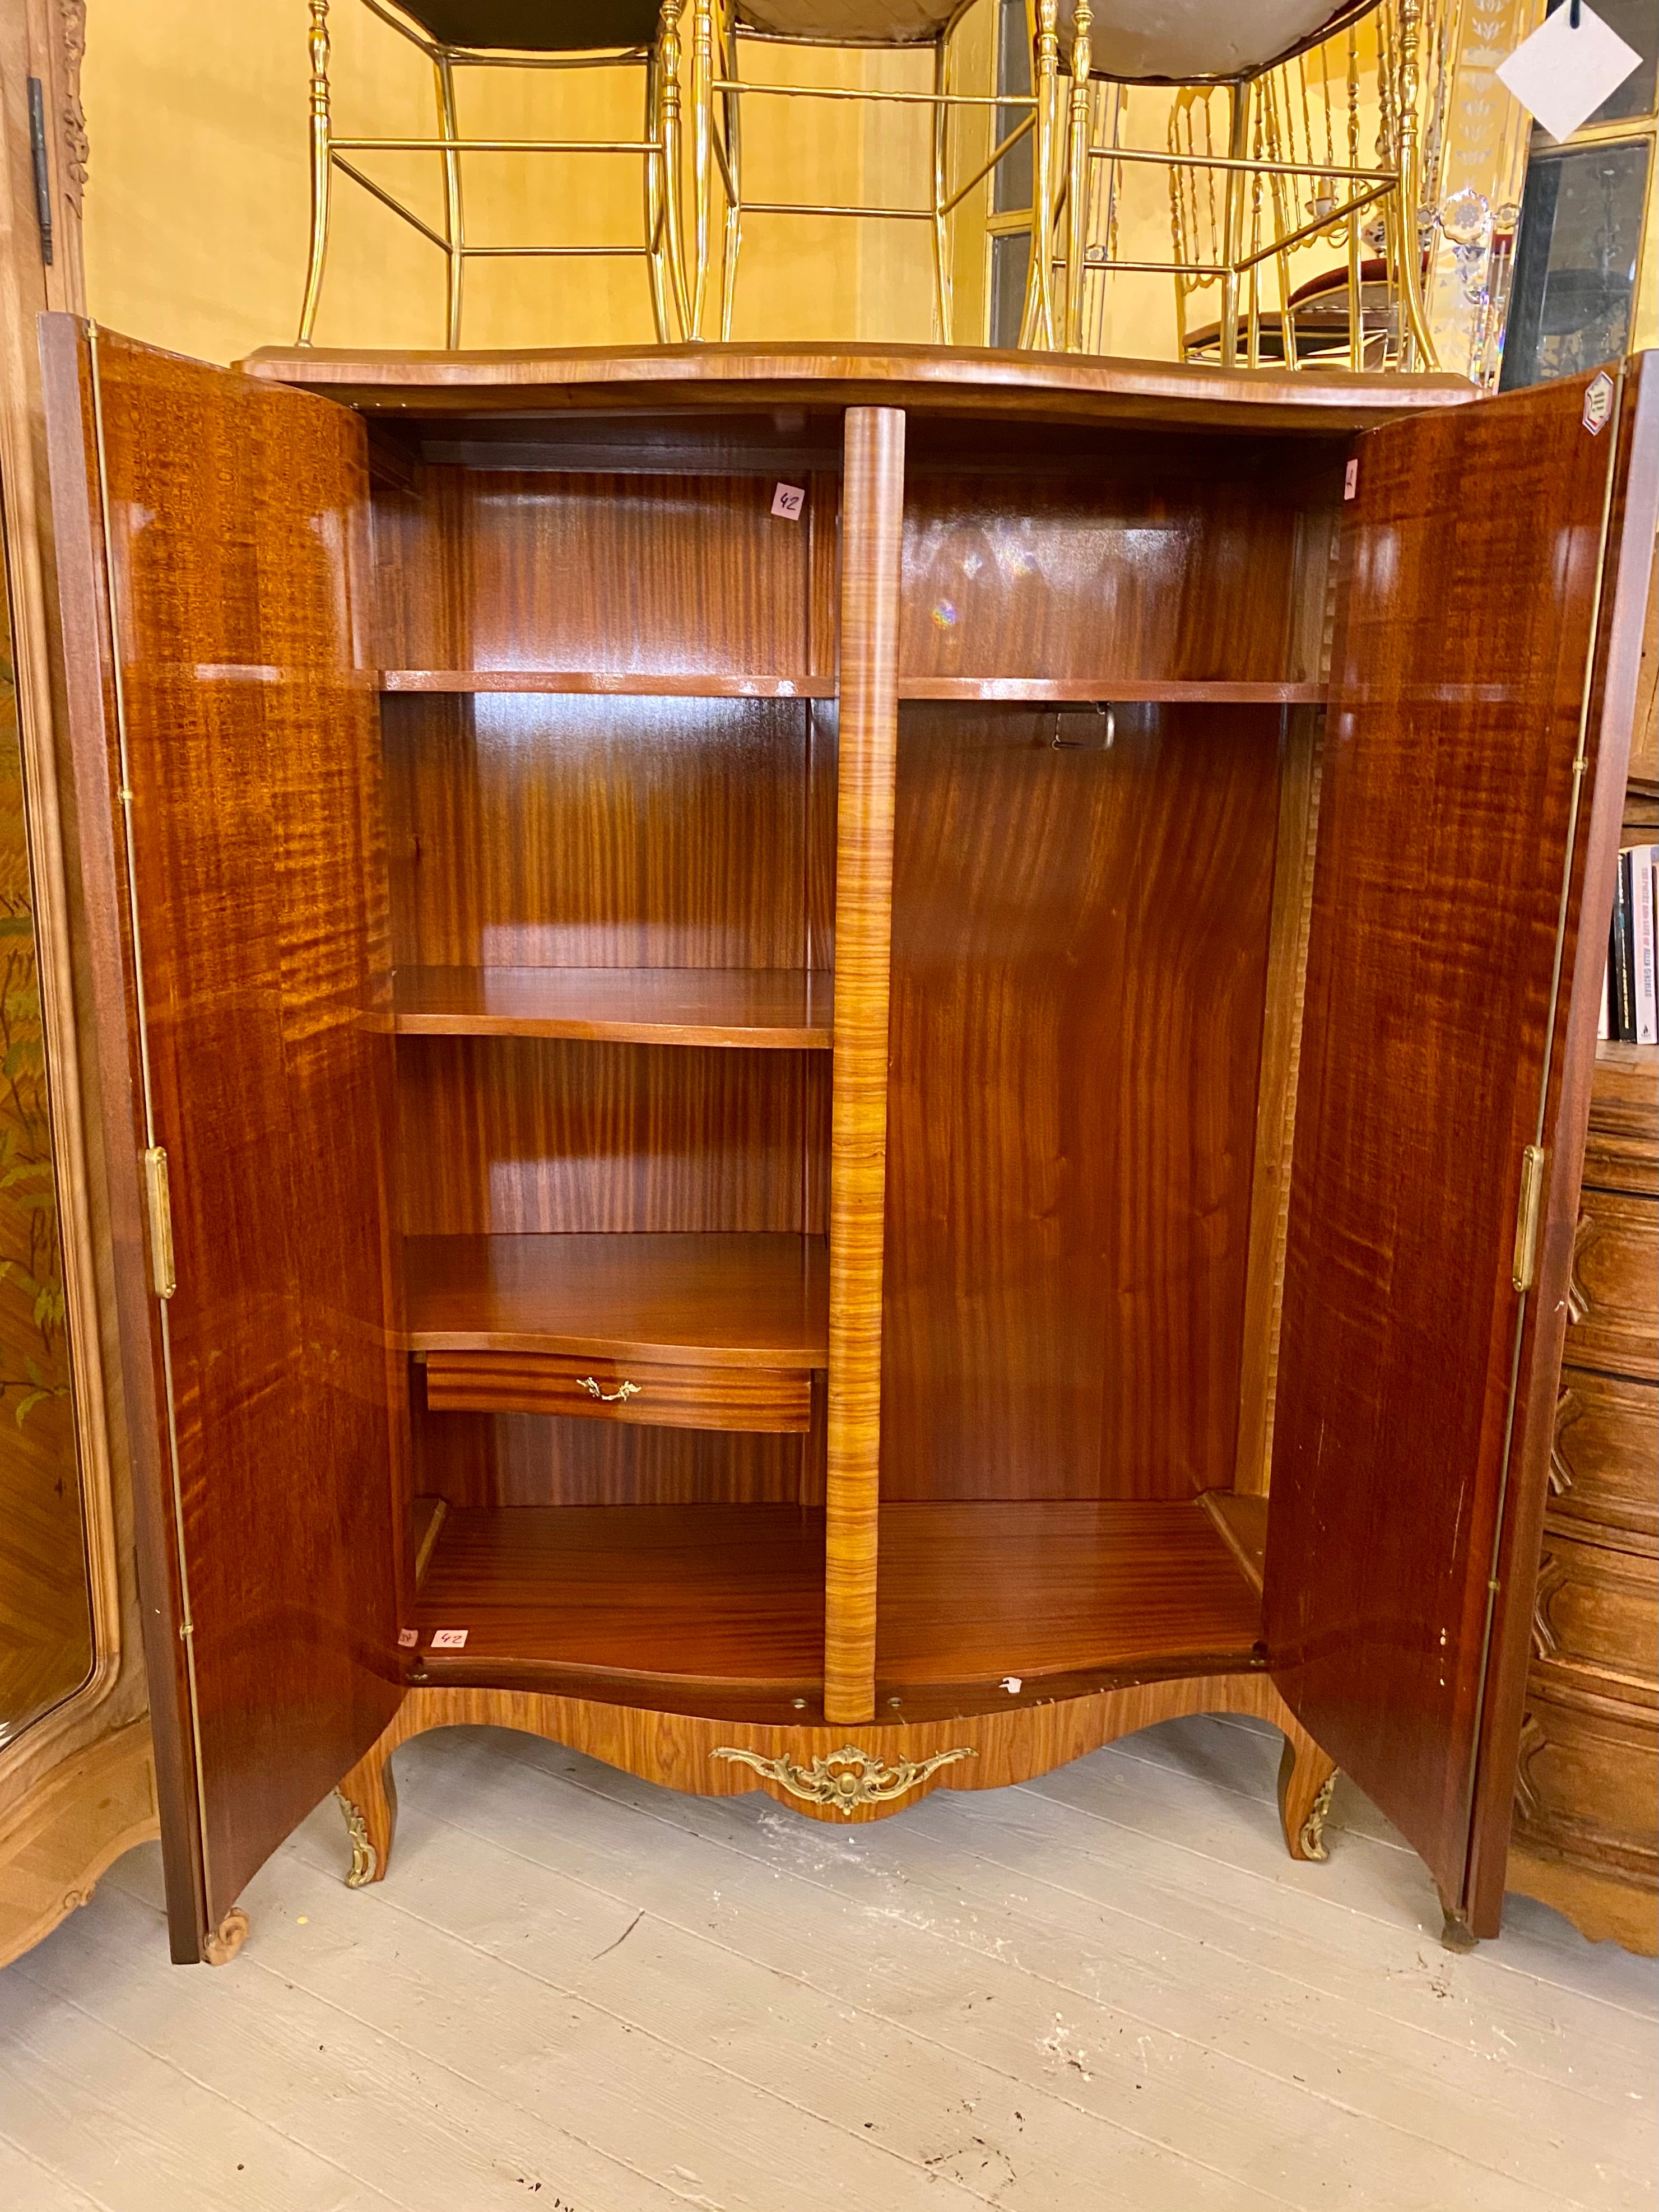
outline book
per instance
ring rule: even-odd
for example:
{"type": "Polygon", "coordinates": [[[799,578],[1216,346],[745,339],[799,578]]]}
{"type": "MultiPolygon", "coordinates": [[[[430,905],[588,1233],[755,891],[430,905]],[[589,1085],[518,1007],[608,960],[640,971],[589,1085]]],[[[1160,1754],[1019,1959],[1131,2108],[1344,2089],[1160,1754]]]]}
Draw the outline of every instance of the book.
{"type": "Polygon", "coordinates": [[[1634,980],[1635,1036],[1638,1043],[1659,1043],[1659,999],[1656,991],[1656,927],[1654,873],[1654,846],[1635,847],[1631,852],[1632,903],[1632,929],[1634,980]]]}
{"type": "Polygon", "coordinates": [[[1635,1042],[1634,974],[1630,922],[1632,872],[1627,853],[1620,853],[1610,936],[1610,1035],[1619,1042],[1635,1042]]]}

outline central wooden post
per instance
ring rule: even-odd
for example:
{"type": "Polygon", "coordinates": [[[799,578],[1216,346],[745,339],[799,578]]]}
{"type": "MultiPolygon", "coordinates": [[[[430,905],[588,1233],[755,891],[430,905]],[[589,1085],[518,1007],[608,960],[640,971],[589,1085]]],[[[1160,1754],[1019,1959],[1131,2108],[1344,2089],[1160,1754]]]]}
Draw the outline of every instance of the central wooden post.
{"type": "Polygon", "coordinates": [[[905,416],[898,408],[854,407],[846,413],[841,580],[836,960],[830,1209],[824,1715],[830,1722],[866,1722],[874,1717],[883,1268],[892,873],[905,416]]]}

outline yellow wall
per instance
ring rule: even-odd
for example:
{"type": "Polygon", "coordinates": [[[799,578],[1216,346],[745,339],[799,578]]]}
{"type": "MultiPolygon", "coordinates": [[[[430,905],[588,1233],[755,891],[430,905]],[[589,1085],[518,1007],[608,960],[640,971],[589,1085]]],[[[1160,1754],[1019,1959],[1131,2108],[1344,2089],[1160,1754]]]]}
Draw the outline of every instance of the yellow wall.
{"type": "MultiPolygon", "coordinates": [[[[92,154],[85,213],[88,300],[98,319],[130,334],[201,357],[228,361],[260,344],[293,342],[302,291],[308,224],[307,5],[292,0],[89,0],[83,88],[92,154]]],[[[927,340],[932,335],[930,254],[927,226],[754,217],[741,255],[737,336],[927,340]]],[[[757,198],[924,203],[930,183],[924,111],[757,98],[745,104],[745,191],[757,198]]],[[[341,179],[318,343],[417,348],[443,343],[443,289],[440,254],[350,183],[341,179]]],[[[653,336],[643,264],[637,259],[472,264],[464,342],[477,346],[647,342],[653,336]]],[[[641,235],[641,170],[637,156],[473,156],[467,219],[475,242],[635,240],[641,235]]],[[[642,98],[638,71],[554,76],[486,71],[462,79],[462,129],[471,135],[636,135],[642,98]]],[[[332,14],[336,130],[368,137],[431,131],[434,116],[430,76],[420,56],[351,0],[335,0],[332,14]]],[[[746,47],[746,72],[922,89],[930,80],[925,57],[746,47]]],[[[376,155],[364,164],[431,220],[441,212],[436,156],[376,155]]]]}

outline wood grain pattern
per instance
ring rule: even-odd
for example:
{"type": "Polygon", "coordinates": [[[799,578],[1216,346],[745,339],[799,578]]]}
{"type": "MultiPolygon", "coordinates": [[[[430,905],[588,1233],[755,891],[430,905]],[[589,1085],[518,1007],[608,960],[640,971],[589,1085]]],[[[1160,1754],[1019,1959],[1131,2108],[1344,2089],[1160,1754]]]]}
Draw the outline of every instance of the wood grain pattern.
{"type": "Polygon", "coordinates": [[[1659,1198],[1659,1047],[1619,1043],[1604,1040],[1597,1042],[1583,1180],[1585,1186],[1659,1198]]]}
{"type": "Polygon", "coordinates": [[[67,1758],[48,1779],[9,1805],[0,1824],[0,1967],[33,1947],[69,1914],[88,1902],[103,1872],[122,1854],[157,1834],[159,1826],[149,1727],[143,1718],[100,1738],[67,1758]]]}
{"type": "Polygon", "coordinates": [[[1659,1560],[1550,1534],[1541,1553],[1534,1609],[1533,1685],[1545,1692],[1561,1668],[1593,1684],[1597,1692],[1650,1710],[1659,1710],[1659,1560]]]}
{"type": "Polygon", "coordinates": [[[432,1412],[514,1412],[678,1428],[804,1433],[811,1425],[811,1371],[742,1366],[702,1366],[680,1362],[492,1351],[433,1352],[426,1357],[426,1403],[432,1412]]]}
{"type": "MultiPolygon", "coordinates": [[[[413,1478],[416,1489],[463,1507],[767,1504],[822,1507],[823,1438],[821,1372],[811,1376],[814,1423],[805,1434],[749,1431],[684,1430],[591,1420],[550,1419],[538,1413],[431,1413],[425,1401],[426,1366],[415,1363],[411,1375],[413,1478]]],[[[744,1370],[727,1367],[720,1372],[736,1380],[744,1370]]]]}
{"type": "Polygon", "coordinates": [[[1642,1549],[1659,1556],[1659,1384],[1637,1382],[1563,1367],[1552,1457],[1547,1527],[1558,1534],[1590,1535],[1623,1549],[1642,1549]]]}
{"type": "Polygon", "coordinates": [[[901,701],[956,701],[975,703],[1156,703],[1203,705],[1321,705],[1326,697],[1323,684],[1309,681],[1244,681],[1124,677],[1113,666],[1101,665],[1094,672],[1071,676],[960,677],[932,675],[901,677],[897,690],[901,701]]]}
{"type": "Polygon", "coordinates": [[[1319,717],[1286,716],[1280,737],[1279,800],[1269,927],[1267,998],[1258,1086],[1234,1482],[1240,1493],[1264,1495],[1269,1484],[1297,1086],[1317,826],[1323,729],[1319,717]]]}
{"type": "MultiPolygon", "coordinates": [[[[197,1784],[204,1896],[173,1891],[175,1954],[194,1959],[255,1868],[385,1724],[399,1590],[404,1406],[383,1161],[391,1112],[390,966],[381,861],[379,753],[371,696],[354,676],[359,610],[352,595],[366,507],[362,427],[343,410],[102,337],[97,373],[108,477],[109,562],[143,969],[131,1012],[146,1030],[154,1140],[169,1153],[179,1291],[162,1314],[141,1274],[143,1251],[123,1250],[129,1371],[145,1370],[141,1409],[160,1385],[156,1429],[134,1437],[137,1472],[181,1568],[146,1560],[146,1608],[158,1629],[157,1673],[172,1678],[186,1620],[191,1665],[181,1725],[185,1785],[197,1784]]],[[[123,821],[88,811],[107,775],[115,729],[88,716],[76,726],[88,845],[123,851],[123,821]]],[[[76,332],[59,335],[61,429],[76,439],[76,332]]],[[[129,1175],[148,1133],[141,1123],[111,1135],[112,1167],[129,1175]]],[[[103,1042],[112,1073],[130,1051],[125,1023],[103,1042]]]]}
{"type": "Polygon", "coordinates": [[[1547,1905],[1567,1918],[1591,1944],[1613,1942],[1632,1953],[1650,1957],[1659,1954],[1659,1887],[1651,1889],[1563,1856],[1524,1831],[1511,1845],[1508,1859],[1508,1889],[1547,1905]]]}
{"type": "Polygon", "coordinates": [[[411,1620],[421,1639],[411,1664],[421,1679],[528,1686],[567,1674],[633,1678],[637,1692],[707,1686],[783,1696],[817,1691],[823,1661],[823,1518],[785,1506],[518,1508],[502,1511],[452,1510],[446,1518],[411,1620]],[[434,1648],[434,1633],[466,1631],[459,1650],[434,1648]]]}
{"type": "Polygon", "coordinates": [[[400,969],[394,978],[395,1027],[399,1035],[580,1038],[592,1041],[779,1050],[829,1049],[833,1015],[833,978],[805,969],[451,967],[400,969]]]}
{"type": "Polygon", "coordinates": [[[1577,1685],[1558,1675],[1550,1686],[1529,1688],[1522,1733],[1516,1782],[1516,1839],[1523,1849],[1541,1849],[1621,1879],[1650,1896],[1659,1892],[1659,1730],[1652,1713],[1635,1711],[1624,1701],[1601,1694],[1592,1680],[1577,1685]]]}
{"type": "Polygon", "coordinates": [[[554,1232],[822,1231],[822,1209],[813,1217],[810,1161],[823,1151],[830,1070],[823,1053],[668,1052],[647,1045],[490,1037],[430,1037],[401,1042],[398,1054],[403,1224],[410,1235],[554,1232]]]}
{"type": "Polygon", "coordinates": [[[1647,1381],[1659,1381],[1659,1200],[1588,1188],[1583,1192],[1573,1248],[1569,1310],[1568,1352],[1574,1365],[1647,1381]]]}
{"type": "Polygon", "coordinates": [[[763,477],[586,474],[422,467],[415,477],[427,514],[412,518],[400,493],[396,520],[378,533],[381,661],[388,667],[503,675],[563,670],[634,679],[711,678],[796,687],[809,680],[809,532],[801,522],[772,515],[773,484],[763,477]]]}
{"type": "Polygon", "coordinates": [[[817,698],[834,696],[833,682],[812,677],[771,677],[653,669],[647,672],[522,667],[507,671],[390,668],[379,671],[379,689],[387,695],[584,695],[620,697],[772,698],[817,698]]]}
{"type": "Polygon", "coordinates": [[[1401,376],[1218,368],[1203,365],[930,346],[817,347],[781,343],[609,349],[566,348],[505,353],[376,352],[319,348],[257,349],[243,365],[252,377],[323,390],[370,415],[382,412],[407,420],[414,390],[423,417],[532,411],[538,403],[550,410],[701,408],[718,396],[738,406],[913,406],[932,414],[1113,423],[1319,435],[1358,429],[1379,420],[1463,405],[1477,395],[1459,375],[1401,376]]]}
{"type": "Polygon", "coordinates": [[[844,470],[836,913],[836,1012],[830,1201],[830,1284],[824,1673],[826,1716],[835,1721],[867,1721],[873,1711],[876,1557],[882,1404],[883,1218],[886,1170],[889,1013],[905,422],[898,409],[856,407],[848,410],[844,470]]]}
{"type": "Polygon", "coordinates": [[[1264,1577],[1268,1514],[1267,1500],[1260,1495],[1239,1492],[1206,1491],[1198,1499],[1251,1586],[1260,1594],[1264,1577]]]}
{"type": "Polygon", "coordinates": [[[410,1688],[379,1742],[342,1784],[343,1792],[364,1814],[380,1862],[374,1879],[384,1878],[395,1835],[396,1793],[389,1790],[391,1758],[399,1745],[433,1728],[453,1725],[505,1727],[547,1737],[668,1788],[720,1797],[764,1790],[794,1814],[840,1825],[887,1818],[915,1806],[933,1789],[992,1790],[1018,1784],[1159,1722],[1200,1712],[1254,1716],[1283,1729],[1298,1769],[1313,1784],[1293,1793],[1297,1802],[1310,1799],[1329,1767],[1263,1670],[1138,1683],[1060,1701],[857,1729],[806,1717],[708,1717],[528,1690],[434,1685],[410,1688]],[[968,1747],[975,1755],[943,1768],[901,1799],[857,1808],[850,1814],[801,1802],[744,1765],[712,1756],[721,1746],[738,1746],[770,1759],[787,1755],[803,1765],[837,1751],[850,1740],[883,1762],[923,1761],[940,1752],[968,1747]]]}
{"type": "Polygon", "coordinates": [[[802,882],[806,830],[807,704],[790,702],[489,696],[391,698],[383,702],[396,964],[402,966],[670,967],[788,969],[825,966],[803,945],[802,882]]]}
{"type": "Polygon", "coordinates": [[[1224,447],[1209,449],[1210,468],[1135,440],[1113,468],[1015,484],[1001,475],[912,475],[906,489],[903,606],[899,669],[906,686],[945,680],[958,696],[979,678],[1080,685],[1091,696],[1112,697],[1121,680],[1134,686],[1176,680],[1224,685],[1317,683],[1317,667],[1290,665],[1294,609],[1306,584],[1298,569],[1300,502],[1328,503],[1336,495],[1330,468],[1265,467],[1258,450],[1240,464],[1224,447]]]}
{"type": "Polygon", "coordinates": [[[1232,1480],[1279,767],[1277,710],[1147,708],[1121,716],[1111,750],[1053,750],[1050,718],[1014,708],[902,708],[895,875],[883,1425],[884,1493],[892,1498],[1185,1498],[1232,1480]]]}
{"type": "Polygon", "coordinates": [[[1249,1662],[1261,1638],[1260,1597],[1200,1504],[1020,1502],[1010,1504],[890,1504],[881,1509],[877,1677],[878,1695],[945,1683],[982,1699],[1010,1676],[1037,1685],[1042,1678],[1152,1667],[1171,1672],[1210,1673],[1249,1662]]]}
{"type": "MultiPolygon", "coordinates": [[[[1525,1314],[1510,1280],[1522,1149],[1536,1137],[1551,1034],[1558,918],[1574,828],[1574,759],[1595,634],[1602,523],[1620,449],[1583,431],[1580,385],[1570,381],[1376,433],[1363,442],[1347,537],[1321,812],[1287,1263],[1266,1586],[1267,1639],[1286,1697],[1328,1751],[1407,1835],[1454,1900],[1466,1894],[1477,1728],[1499,1765],[1504,1696],[1485,1702],[1484,1629],[1509,1477],[1506,1437],[1518,1344],[1523,1410],[1536,1355],[1552,1387],[1559,1349],[1538,1346],[1538,1318],[1565,1295],[1548,1242],[1525,1314]],[[1504,499],[1445,504],[1446,484],[1504,483],[1504,499]]],[[[1530,1622],[1530,1565],[1509,1559],[1496,1649],[1524,1673],[1530,1622]]],[[[1470,1895],[1477,1933],[1496,1929],[1509,1785],[1493,1775],[1488,1871],[1470,1895]]],[[[1512,1445],[1516,1497],[1541,1515],[1547,1443],[1522,1412],[1512,1445]]],[[[1592,803],[1577,822],[1603,819],[1627,734],[1589,723],[1592,803]]],[[[1542,1134],[1577,1150],[1570,1120],[1559,1136],[1559,1053],[1542,1134]]],[[[1582,848],[1566,883],[1569,948],[1583,884],[1582,848]]]]}
{"type": "Polygon", "coordinates": [[[568,1352],[621,1359],[647,1357],[680,1364],[806,1370],[824,1365],[830,1337],[826,1254],[823,1240],[787,1235],[592,1235],[408,1237],[404,1247],[409,1345],[415,1351],[568,1352]]]}

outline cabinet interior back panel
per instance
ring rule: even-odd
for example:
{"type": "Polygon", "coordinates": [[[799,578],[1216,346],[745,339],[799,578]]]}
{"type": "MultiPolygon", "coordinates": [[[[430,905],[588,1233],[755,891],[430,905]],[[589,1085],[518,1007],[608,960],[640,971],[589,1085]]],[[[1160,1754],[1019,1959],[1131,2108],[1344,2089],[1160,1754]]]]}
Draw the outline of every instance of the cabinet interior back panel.
{"type": "Polygon", "coordinates": [[[1309,464],[1287,462],[1283,477],[1202,479],[1177,467],[1154,477],[1036,476],[1012,495],[1007,475],[912,474],[905,489],[901,678],[1099,681],[1107,697],[1112,679],[1264,682],[1316,680],[1321,672],[1304,633],[1301,602],[1310,580],[1322,606],[1323,576],[1310,579],[1310,533],[1328,529],[1328,506],[1307,483],[1309,464]]]}
{"type": "Polygon", "coordinates": [[[529,669],[800,678],[822,653],[833,576],[835,480],[817,477],[799,520],[771,514],[775,482],[763,476],[638,476],[479,470],[416,465],[401,484],[377,483],[374,512],[380,665],[501,671],[529,669]]]}
{"type": "Polygon", "coordinates": [[[802,702],[489,695],[389,698],[383,702],[395,958],[399,966],[490,966],[791,968],[830,965],[835,798],[834,715],[802,702]]]}
{"type": "MultiPolygon", "coordinates": [[[[1249,1218],[1278,804],[1279,712],[1271,708],[1161,708],[1121,714],[1111,750],[1054,750],[1054,713],[918,704],[901,709],[895,866],[882,1449],[882,1492],[887,1498],[1178,1498],[1231,1482],[1241,1361],[1249,1218]]],[[[1060,734],[1088,734],[1092,716],[1066,716],[1060,734]]]]}
{"type": "Polygon", "coordinates": [[[809,1435],[682,1430],[515,1413],[429,1413],[416,1370],[413,1407],[413,1490],[416,1496],[438,1496],[458,1506],[775,1504],[822,1506],[824,1494],[824,1431],[822,1378],[814,1382],[814,1425],[809,1435]]]}
{"type": "Polygon", "coordinates": [[[824,1232],[823,1164],[829,1140],[829,1054],[531,1039],[402,1038],[398,1047],[403,1229],[407,1235],[776,1231],[824,1232]]]}

